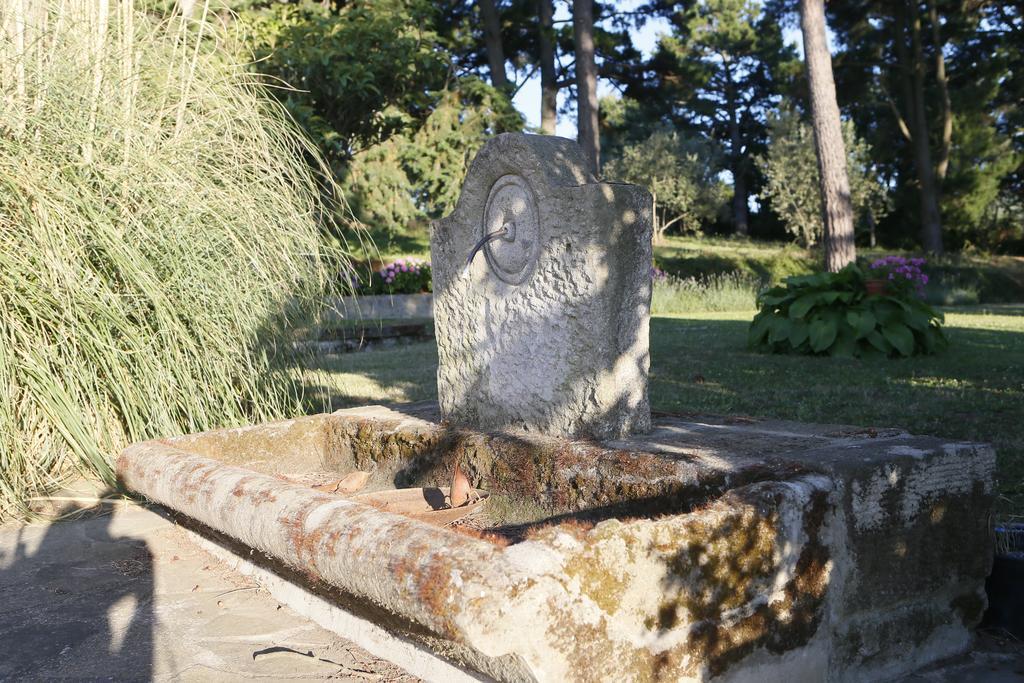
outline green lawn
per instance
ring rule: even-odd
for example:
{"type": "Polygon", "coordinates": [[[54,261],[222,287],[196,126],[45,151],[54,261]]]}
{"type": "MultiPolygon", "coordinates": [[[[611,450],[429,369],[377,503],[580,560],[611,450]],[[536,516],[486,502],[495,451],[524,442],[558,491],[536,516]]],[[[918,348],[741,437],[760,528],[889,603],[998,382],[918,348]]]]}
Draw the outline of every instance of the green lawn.
{"type": "MultiPolygon", "coordinates": [[[[753,312],[699,313],[654,317],[651,334],[651,399],[655,411],[731,414],[869,426],[901,427],[915,433],[993,443],[1000,461],[1000,515],[1024,515],[1024,304],[951,310],[946,315],[951,348],[936,356],[903,360],[867,361],[830,358],[763,355],[746,350],[745,331],[753,312]]],[[[432,342],[389,350],[350,354],[324,363],[306,374],[307,383],[328,389],[334,408],[376,402],[405,402],[435,398],[436,351],[432,342]]]]}
{"type": "MultiPolygon", "coordinates": [[[[802,249],[791,243],[758,241],[737,238],[694,236],[670,236],[654,248],[655,263],[661,268],[678,277],[703,279],[714,275],[735,274],[754,281],[777,283],[787,276],[807,273],[821,267],[819,253],[802,249]]],[[[929,302],[940,304],[956,304],[1024,301],[1024,258],[1018,257],[966,253],[949,255],[932,260],[926,269],[932,279],[928,293],[929,302]]],[[[397,236],[390,242],[379,240],[379,253],[360,252],[360,258],[387,261],[402,257],[429,259],[429,242],[426,228],[418,231],[397,236]]],[[[882,255],[901,252],[894,250],[860,248],[857,253],[863,261],[869,261],[882,255]]]]}
{"type": "MultiPolygon", "coordinates": [[[[820,253],[804,250],[787,243],[754,241],[743,239],[671,236],[654,249],[655,260],[659,267],[679,277],[705,278],[709,275],[735,273],[764,282],[777,283],[789,275],[808,273],[821,267],[820,253]]],[[[1024,302],[1024,258],[1019,257],[964,253],[929,259],[926,270],[932,279],[927,297],[934,303],[1024,302]]],[[[886,254],[898,253],[911,254],[894,250],[858,248],[858,255],[864,263],[886,254]]]]}

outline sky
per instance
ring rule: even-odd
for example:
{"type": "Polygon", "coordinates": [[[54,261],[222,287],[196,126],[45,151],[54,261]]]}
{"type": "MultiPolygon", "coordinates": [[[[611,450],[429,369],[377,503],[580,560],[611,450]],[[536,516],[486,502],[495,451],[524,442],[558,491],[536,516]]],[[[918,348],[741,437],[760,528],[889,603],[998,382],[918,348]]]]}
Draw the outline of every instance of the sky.
{"type": "MultiPolygon", "coordinates": [[[[537,128],[540,124],[540,102],[541,94],[539,74],[535,74],[520,90],[513,99],[513,104],[526,117],[528,127],[537,128]]],[[[668,22],[661,17],[647,22],[642,28],[630,30],[634,45],[642,52],[644,58],[649,57],[655,48],[660,35],[668,32],[670,28],[668,22]]],[[[559,115],[556,134],[565,137],[575,138],[577,133],[575,116],[559,115]]],[[[556,3],[555,21],[571,20],[571,13],[564,3],[556,3]]],[[[615,3],[618,8],[628,11],[636,8],[643,4],[643,0],[621,0],[615,3]]],[[[616,91],[607,82],[600,80],[598,86],[598,93],[601,98],[616,91]]],[[[568,89],[562,89],[559,93],[559,110],[563,106],[569,93],[568,89]]]]}
{"type": "MultiPolygon", "coordinates": [[[[525,83],[513,99],[513,105],[525,116],[529,128],[538,128],[540,124],[540,78],[538,73],[525,83]]],[[[666,19],[660,17],[647,21],[641,28],[629,30],[634,44],[645,58],[649,57],[653,52],[661,35],[669,32],[670,26],[666,19]]],[[[565,137],[576,138],[577,132],[575,114],[567,115],[559,114],[556,134],[565,137]]],[[[796,45],[802,58],[802,37],[797,29],[788,26],[783,32],[784,40],[788,43],[796,45]]],[[[620,0],[614,4],[623,11],[633,10],[643,4],[645,0],[620,0]]],[[[571,15],[566,4],[556,3],[555,21],[571,20],[571,15]]],[[[600,80],[598,86],[599,97],[615,93],[615,89],[606,81],[600,80]]],[[[559,93],[559,110],[563,107],[569,94],[569,89],[562,89],[559,93]]]]}

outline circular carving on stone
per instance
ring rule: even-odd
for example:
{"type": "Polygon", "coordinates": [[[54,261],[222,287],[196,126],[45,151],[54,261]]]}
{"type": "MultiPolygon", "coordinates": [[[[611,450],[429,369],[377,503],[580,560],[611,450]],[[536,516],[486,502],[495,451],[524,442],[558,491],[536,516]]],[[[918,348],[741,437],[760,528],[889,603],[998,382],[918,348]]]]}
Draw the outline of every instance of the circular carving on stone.
{"type": "Polygon", "coordinates": [[[495,274],[504,282],[515,285],[521,284],[527,280],[533,271],[539,255],[541,243],[539,212],[534,193],[525,179],[516,175],[504,175],[492,185],[485,208],[483,224],[484,236],[506,226],[508,230],[507,234],[487,244],[485,248],[486,260],[495,274]]]}

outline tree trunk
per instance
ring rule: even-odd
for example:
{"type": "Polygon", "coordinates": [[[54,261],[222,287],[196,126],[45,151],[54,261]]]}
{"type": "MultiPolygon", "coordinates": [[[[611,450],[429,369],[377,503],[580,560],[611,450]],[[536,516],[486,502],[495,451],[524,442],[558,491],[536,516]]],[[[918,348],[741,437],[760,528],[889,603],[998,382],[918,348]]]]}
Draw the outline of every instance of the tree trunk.
{"type": "Polygon", "coordinates": [[[505,68],[505,61],[502,43],[500,20],[496,5],[494,0],[480,0],[479,5],[481,17],[484,28],[486,48],[492,85],[499,90],[505,89],[508,83],[505,68]]]}
{"type": "Polygon", "coordinates": [[[555,69],[555,53],[553,19],[553,0],[539,0],[539,43],[541,82],[541,132],[550,135],[555,135],[557,122],[557,95],[558,91],[557,76],[555,69]]]}
{"type": "Polygon", "coordinates": [[[737,235],[745,236],[749,234],[749,219],[748,196],[744,164],[741,159],[733,163],[734,191],[732,206],[734,222],[734,230],[737,235]]]}
{"type": "MultiPolygon", "coordinates": [[[[938,196],[929,143],[927,115],[924,94],[924,65],[920,33],[921,27],[915,0],[909,0],[910,23],[913,52],[910,68],[912,101],[910,125],[915,166],[919,181],[921,233],[922,244],[926,251],[936,254],[941,254],[943,250],[941,230],[941,220],[938,205],[938,196]]],[[[897,40],[901,41],[905,38],[900,35],[897,40]]]]}
{"type": "Polygon", "coordinates": [[[593,32],[593,0],[573,0],[573,17],[577,89],[578,141],[594,174],[598,175],[600,171],[600,147],[598,121],[597,76],[593,32]]]}
{"type": "Polygon", "coordinates": [[[933,42],[935,51],[936,77],[942,99],[942,122],[943,126],[942,135],[942,142],[936,167],[937,180],[940,185],[945,179],[948,170],[953,128],[952,114],[948,80],[945,67],[942,42],[940,32],[939,16],[937,10],[935,0],[928,0],[929,19],[931,24],[933,42]]]}
{"type": "Polygon", "coordinates": [[[810,99],[824,221],[825,266],[827,271],[836,272],[855,260],[856,254],[854,240],[853,213],[846,158],[831,62],[827,42],[823,0],[801,0],[800,7],[802,33],[810,90],[810,99]]]}
{"type": "Polygon", "coordinates": [[[734,192],[732,205],[734,230],[737,235],[747,236],[749,232],[748,199],[745,164],[741,153],[742,143],[742,138],[740,129],[738,107],[732,81],[731,67],[726,62],[725,67],[727,80],[726,95],[729,120],[730,144],[730,165],[733,176],[734,192]]]}

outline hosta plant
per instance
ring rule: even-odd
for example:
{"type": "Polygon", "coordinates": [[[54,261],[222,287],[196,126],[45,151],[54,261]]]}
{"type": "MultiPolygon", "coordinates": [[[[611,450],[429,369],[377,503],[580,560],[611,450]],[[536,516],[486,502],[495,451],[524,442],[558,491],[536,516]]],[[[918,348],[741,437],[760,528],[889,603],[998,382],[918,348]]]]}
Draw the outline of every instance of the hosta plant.
{"type": "Polygon", "coordinates": [[[759,311],[749,328],[749,344],[754,348],[772,352],[851,356],[908,356],[931,353],[946,347],[947,341],[942,329],[943,316],[906,289],[883,295],[869,295],[865,288],[863,271],[854,263],[837,273],[823,273],[787,278],[782,285],[767,290],[758,297],[759,311]]]}

